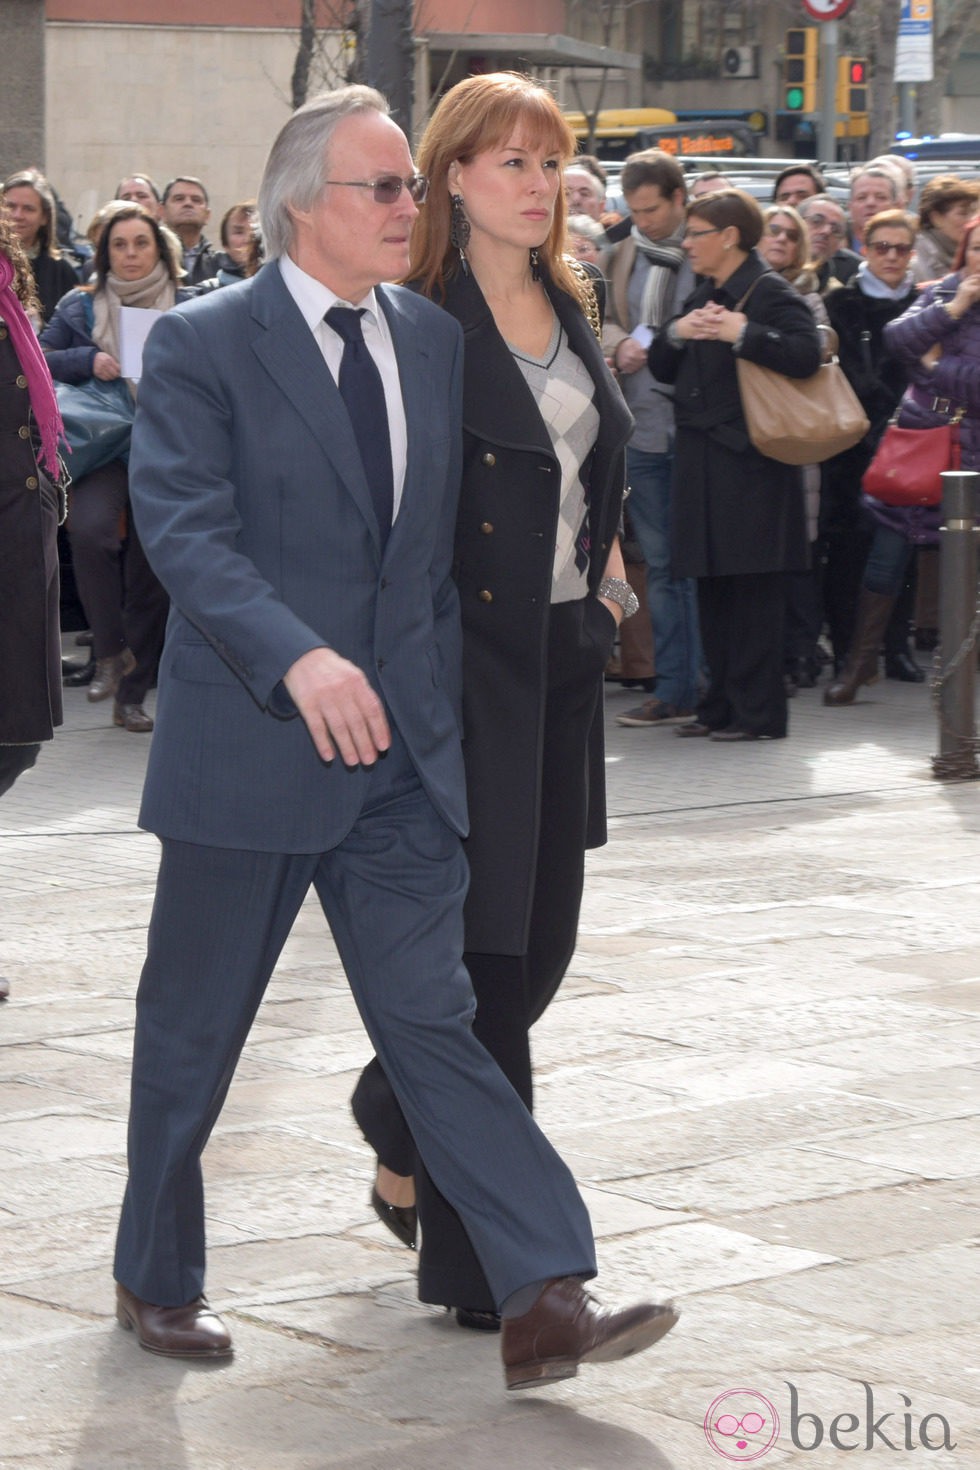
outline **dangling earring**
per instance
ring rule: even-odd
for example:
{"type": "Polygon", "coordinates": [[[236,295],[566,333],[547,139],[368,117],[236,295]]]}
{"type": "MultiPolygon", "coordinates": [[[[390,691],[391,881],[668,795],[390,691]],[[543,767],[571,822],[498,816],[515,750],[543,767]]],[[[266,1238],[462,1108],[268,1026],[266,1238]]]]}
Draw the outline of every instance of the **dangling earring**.
{"type": "Polygon", "coordinates": [[[530,265],[532,281],[536,282],[541,280],[541,272],[539,252],[537,248],[530,249],[530,265]]]}
{"type": "Polygon", "coordinates": [[[450,195],[451,203],[450,243],[457,250],[464,275],[469,275],[469,268],[465,253],[466,248],[469,242],[471,231],[470,223],[465,215],[463,198],[458,194],[450,195]]]}

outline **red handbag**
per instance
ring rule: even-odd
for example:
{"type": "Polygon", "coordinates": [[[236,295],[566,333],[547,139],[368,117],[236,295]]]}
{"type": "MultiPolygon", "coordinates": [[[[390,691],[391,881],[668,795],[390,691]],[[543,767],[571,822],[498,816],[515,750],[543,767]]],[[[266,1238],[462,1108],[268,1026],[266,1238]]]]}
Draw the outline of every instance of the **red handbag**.
{"type": "Polygon", "coordinates": [[[869,495],[890,507],[939,506],[942,495],[941,472],[959,469],[961,461],[958,425],[964,410],[958,409],[950,423],[933,428],[911,429],[889,424],[862,479],[862,489],[869,495]]]}

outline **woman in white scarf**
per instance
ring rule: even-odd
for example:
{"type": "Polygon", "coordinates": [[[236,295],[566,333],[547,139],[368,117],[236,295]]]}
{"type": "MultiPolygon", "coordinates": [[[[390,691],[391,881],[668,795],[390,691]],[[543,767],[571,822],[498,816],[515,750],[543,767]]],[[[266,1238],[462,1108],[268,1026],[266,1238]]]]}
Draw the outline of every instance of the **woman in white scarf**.
{"type": "MultiPolygon", "coordinates": [[[[129,513],[127,466],[123,458],[115,458],[78,479],[72,487],[68,528],[76,585],[93,634],[94,670],[87,697],[94,702],[114,697],[114,724],[134,733],[148,733],[153,723],[143,708],[144,697],[155,681],[168,608],[167,596],[148,565],[129,513]]],[[[167,310],[194,292],[179,287],[180,250],[167,231],[141,205],[120,204],[114,208],[97,244],[94,282],[63,297],[40,339],[55,381],[79,385],[94,378],[107,384],[121,378],[120,308],[167,310]]],[[[136,382],[124,379],[131,395],[136,398],[136,382]]]]}

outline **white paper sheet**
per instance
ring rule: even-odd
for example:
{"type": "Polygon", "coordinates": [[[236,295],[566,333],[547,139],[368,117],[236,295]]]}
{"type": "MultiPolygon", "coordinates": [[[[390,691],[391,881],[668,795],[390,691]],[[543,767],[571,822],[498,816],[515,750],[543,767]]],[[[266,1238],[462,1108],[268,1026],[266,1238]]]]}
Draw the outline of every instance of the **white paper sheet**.
{"type": "Polygon", "coordinates": [[[123,376],[136,381],[141,377],[143,348],[150,330],[158,318],[163,314],[160,310],[147,308],[132,308],[123,306],[120,310],[120,364],[123,376]]]}

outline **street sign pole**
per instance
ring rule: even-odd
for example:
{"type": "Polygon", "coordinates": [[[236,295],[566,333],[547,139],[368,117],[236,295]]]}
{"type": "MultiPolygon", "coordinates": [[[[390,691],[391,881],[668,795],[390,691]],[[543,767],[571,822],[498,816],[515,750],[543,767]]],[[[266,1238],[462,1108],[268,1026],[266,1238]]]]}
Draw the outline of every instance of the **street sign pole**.
{"type": "Polygon", "coordinates": [[[812,19],[820,23],[820,84],[821,104],[818,122],[818,156],[821,161],[834,162],[836,157],[838,20],[848,12],[855,0],[802,0],[804,8],[812,19]]]}
{"type": "Polygon", "coordinates": [[[837,20],[829,20],[820,25],[820,78],[821,108],[818,132],[818,157],[821,162],[829,163],[836,161],[837,85],[838,26],[837,20]]]}

